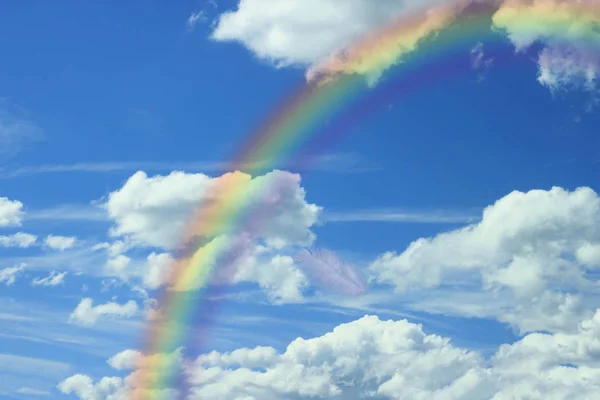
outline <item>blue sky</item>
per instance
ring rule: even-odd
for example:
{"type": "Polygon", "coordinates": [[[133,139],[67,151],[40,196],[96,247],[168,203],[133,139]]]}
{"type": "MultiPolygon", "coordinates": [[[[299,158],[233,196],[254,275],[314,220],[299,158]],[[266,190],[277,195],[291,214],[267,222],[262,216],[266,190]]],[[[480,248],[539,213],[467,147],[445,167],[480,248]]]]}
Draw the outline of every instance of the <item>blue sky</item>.
{"type": "MultiPolygon", "coordinates": [[[[598,177],[599,157],[597,91],[600,58],[580,53],[575,40],[564,54],[540,21],[538,41],[522,54],[515,54],[513,67],[476,64],[474,54],[486,58],[487,44],[475,36],[459,49],[469,69],[457,76],[429,83],[405,96],[396,96],[351,129],[310,168],[273,173],[285,183],[272,223],[246,250],[238,272],[217,299],[199,300],[218,306],[208,330],[195,331],[204,315],[196,315],[184,356],[191,399],[418,398],[454,399],[563,398],[594,393],[598,385],[584,376],[600,376],[594,350],[578,354],[576,348],[597,346],[597,269],[600,265],[598,177]],[[356,297],[321,290],[292,258],[304,246],[328,248],[370,280],[366,294],[356,297]],[[306,370],[285,381],[281,374],[300,366],[306,370]],[[216,351],[210,361],[197,356],[216,351]],[[256,346],[273,347],[264,354],[256,346]],[[556,355],[559,344],[568,349],[556,355]]],[[[385,0],[379,9],[365,0],[282,1],[232,0],[227,1],[60,3],[34,1],[2,5],[0,19],[3,60],[0,72],[0,399],[126,399],[134,388],[125,378],[139,367],[125,350],[144,351],[140,341],[160,290],[169,284],[159,277],[177,251],[172,242],[211,183],[217,183],[240,143],[322,58],[398,16],[413,12],[415,1],[385,0]]],[[[505,38],[500,47],[513,51],[519,33],[508,18],[495,20],[505,38]]],[[[393,83],[399,67],[386,66],[382,80],[363,99],[393,83]]],[[[538,6],[515,0],[513,6],[533,9],[538,6]]],[[[563,0],[540,0],[539,4],[563,5],[563,0]]],[[[441,0],[429,0],[426,7],[438,7],[441,0]]],[[[493,14],[502,16],[504,1],[493,14]]],[[[207,242],[229,239],[211,236],[207,242]]]]}

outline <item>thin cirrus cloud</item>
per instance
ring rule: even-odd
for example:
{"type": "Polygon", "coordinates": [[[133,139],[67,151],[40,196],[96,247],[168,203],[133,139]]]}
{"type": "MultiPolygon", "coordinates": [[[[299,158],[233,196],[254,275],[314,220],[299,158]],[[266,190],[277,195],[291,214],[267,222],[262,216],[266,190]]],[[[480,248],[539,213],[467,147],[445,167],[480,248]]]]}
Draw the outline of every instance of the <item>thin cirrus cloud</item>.
{"type": "Polygon", "coordinates": [[[338,212],[324,212],[322,220],[325,223],[360,222],[382,222],[405,223],[434,224],[466,224],[475,222],[481,218],[476,212],[446,210],[418,211],[391,209],[384,208],[380,209],[371,209],[353,210],[338,212]]]}
{"type": "Polygon", "coordinates": [[[30,144],[37,141],[43,140],[45,136],[42,129],[36,122],[32,120],[27,111],[10,103],[4,99],[0,99],[0,156],[13,156],[20,152],[30,144]]]}
{"type": "MultiPolygon", "coordinates": [[[[0,168],[0,179],[10,179],[43,174],[86,173],[105,173],[142,170],[149,171],[166,171],[179,170],[189,172],[226,172],[235,164],[237,168],[246,169],[251,169],[271,164],[273,160],[262,160],[251,164],[239,165],[231,161],[217,162],[206,161],[178,162],[135,161],[131,162],[117,161],[90,163],[58,164],[34,165],[14,167],[6,167],[0,168]]],[[[331,154],[321,154],[298,160],[300,169],[313,170],[328,172],[364,172],[382,169],[380,165],[370,160],[366,160],[356,154],[335,153],[331,154]]]]}
{"type": "Polygon", "coordinates": [[[53,270],[49,275],[43,278],[35,278],[32,282],[32,286],[39,286],[52,287],[57,286],[64,283],[64,279],[68,272],[59,273],[53,270]]]}

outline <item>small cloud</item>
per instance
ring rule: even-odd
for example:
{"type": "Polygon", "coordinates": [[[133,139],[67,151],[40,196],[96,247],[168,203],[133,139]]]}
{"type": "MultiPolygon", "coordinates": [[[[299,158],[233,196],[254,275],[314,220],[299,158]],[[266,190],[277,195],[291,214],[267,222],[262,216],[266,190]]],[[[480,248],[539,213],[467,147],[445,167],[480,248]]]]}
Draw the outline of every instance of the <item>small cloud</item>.
{"type": "Polygon", "coordinates": [[[8,287],[14,284],[17,278],[25,268],[25,264],[20,264],[19,266],[11,267],[0,270],[0,283],[5,283],[8,287]]]}
{"type": "Polygon", "coordinates": [[[63,251],[67,249],[71,248],[75,245],[77,240],[76,237],[57,236],[53,235],[48,235],[45,240],[46,246],[54,250],[63,251]]]}
{"type": "Polygon", "coordinates": [[[188,31],[192,31],[199,22],[205,22],[207,21],[207,17],[205,15],[204,11],[199,11],[197,12],[193,12],[188,18],[186,24],[188,28],[188,31]]]}
{"type": "Polygon", "coordinates": [[[0,197],[0,227],[15,226],[20,226],[24,213],[22,210],[24,204],[19,201],[14,200],[10,200],[5,197],[0,197]]]}
{"type": "Polygon", "coordinates": [[[48,287],[48,286],[52,287],[57,286],[64,283],[64,279],[68,272],[59,273],[53,270],[47,277],[43,278],[37,278],[32,281],[32,286],[44,286],[48,287]]]}
{"type": "Polygon", "coordinates": [[[137,303],[135,301],[131,300],[122,305],[114,302],[111,302],[94,306],[92,298],[83,298],[80,302],[69,318],[69,322],[75,324],[85,326],[93,326],[101,317],[122,318],[130,318],[137,314],[139,310],[137,303]]]}
{"type": "Polygon", "coordinates": [[[474,70],[481,71],[478,75],[478,82],[482,81],[486,78],[486,74],[489,69],[493,66],[494,60],[491,58],[485,58],[485,54],[484,52],[483,45],[480,41],[471,51],[471,65],[474,70]]]}
{"type": "Polygon", "coordinates": [[[5,247],[9,247],[28,248],[34,244],[37,240],[37,236],[27,233],[19,232],[12,235],[4,236],[0,236],[0,246],[5,247]]]}

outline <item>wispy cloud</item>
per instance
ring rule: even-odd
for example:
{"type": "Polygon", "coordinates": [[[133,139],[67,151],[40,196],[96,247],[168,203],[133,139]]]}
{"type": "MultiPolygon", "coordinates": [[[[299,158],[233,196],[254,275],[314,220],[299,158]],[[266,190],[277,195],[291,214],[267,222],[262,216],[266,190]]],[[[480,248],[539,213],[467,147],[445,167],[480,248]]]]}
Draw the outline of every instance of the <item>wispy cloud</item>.
{"type": "Polygon", "coordinates": [[[16,392],[20,394],[30,395],[35,396],[47,396],[51,393],[48,391],[35,389],[27,387],[20,387],[16,392]]]}
{"type": "MultiPolygon", "coordinates": [[[[82,173],[103,173],[135,171],[141,170],[146,171],[168,171],[179,170],[189,172],[198,172],[209,173],[229,171],[234,166],[243,170],[250,170],[270,165],[272,160],[264,160],[245,165],[240,165],[229,161],[217,162],[166,162],[144,161],[112,161],[92,163],[57,164],[20,166],[0,168],[0,179],[11,179],[34,175],[47,174],[82,173]]],[[[380,170],[381,166],[375,162],[369,161],[355,154],[336,153],[303,158],[290,165],[302,170],[313,170],[325,172],[332,172],[347,173],[380,170]]]]}
{"type": "Polygon", "coordinates": [[[70,370],[70,365],[65,363],[43,359],[26,357],[8,354],[0,354],[0,371],[15,374],[15,373],[30,374],[44,374],[52,377],[56,376],[59,377],[70,370]]]}
{"type": "Polygon", "coordinates": [[[11,156],[19,152],[30,143],[44,138],[44,134],[42,130],[29,116],[25,110],[10,103],[5,99],[0,99],[0,155],[11,156]]]}
{"type": "Polygon", "coordinates": [[[204,12],[203,11],[200,11],[196,12],[192,12],[188,18],[186,23],[188,31],[190,31],[194,29],[197,23],[201,22],[205,22],[208,20],[204,12]]]}
{"type": "Polygon", "coordinates": [[[224,162],[148,162],[144,161],[134,162],[117,162],[80,163],[70,164],[36,165],[0,169],[0,178],[7,179],[40,174],[75,173],[108,173],[112,172],[141,170],[150,171],[173,170],[200,171],[205,171],[209,172],[226,169],[228,164],[224,162]]]}
{"type": "Polygon", "coordinates": [[[100,222],[104,221],[108,221],[108,216],[105,209],[97,205],[66,204],[50,208],[37,210],[29,210],[27,214],[27,220],[32,221],[89,221],[91,222],[96,221],[100,222]]]}
{"type": "Polygon", "coordinates": [[[443,210],[423,211],[412,211],[388,209],[364,209],[339,212],[326,212],[323,216],[323,222],[335,223],[342,222],[383,222],[406,223],[433,224],[466,224],[478,221],[482,217],[477,213],[468,211],[464,212],[443,210]]]}

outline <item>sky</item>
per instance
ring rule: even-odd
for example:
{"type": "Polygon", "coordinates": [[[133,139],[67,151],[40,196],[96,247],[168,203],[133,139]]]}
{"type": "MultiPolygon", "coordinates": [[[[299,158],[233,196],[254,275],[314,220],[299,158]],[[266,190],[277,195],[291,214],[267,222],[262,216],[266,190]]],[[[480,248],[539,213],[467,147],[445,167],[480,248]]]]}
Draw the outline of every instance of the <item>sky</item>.
{"type": "MultiPolygon", "coordinates": [[[[0,67],[0,399],[126,400],[142,388],[134,376],[148,368],[150,358],[172,360],[182,374],[188,399],[538,399],[591,398],[600,390],[598,284],[600,261],[599,139],[600,5],[597,0],[495,0],[486,28],[453,45],[453,59],[465,68],[420,81],[412,91],[395,90],[429,65],[449,66],[433,49],[474,0],[263,0],[48,2],[31,0],[0,5],[1,62],[0,67]],[[216,200],[210,188],[232,178],[245,180],[250,190],[277,178],[275,191],[248,197],[249,205],[260,204],[262,194],[274,204],[261,232],[252,234],[225,285],[191,302],[195,312],[185,328],[188,339],[172,352],[145,354],[146,327],[161,313],[159,295],[174,284],[166,277],[181,252],[179,240],[201,200],[216,200]],[[330,143],[314,135],[315,158],[305,165],[282,162],[259,174],[227,170],[244,143],[268,116],[317,72],[333,79],[348,74],[365,80],[356,100],[376,107],[330,143]],[[426,11],[415,43],[391,50],[375,65],[335,56],[386,24],[426,11]],[[356,296],[320,280],[294,257],[303,248],[328,249],[359,275],[366,289],[356,296]],[[520,16],[532,15],[525,30],[520,16]]],[[[203,237],[199,248],[233,244],[234,232],[203,237]]],[[[318,127],[323,130],[353,110],[346,103],[318,127]]],[[[193,281],[183,292],[199,290],[193,281]]]]}

